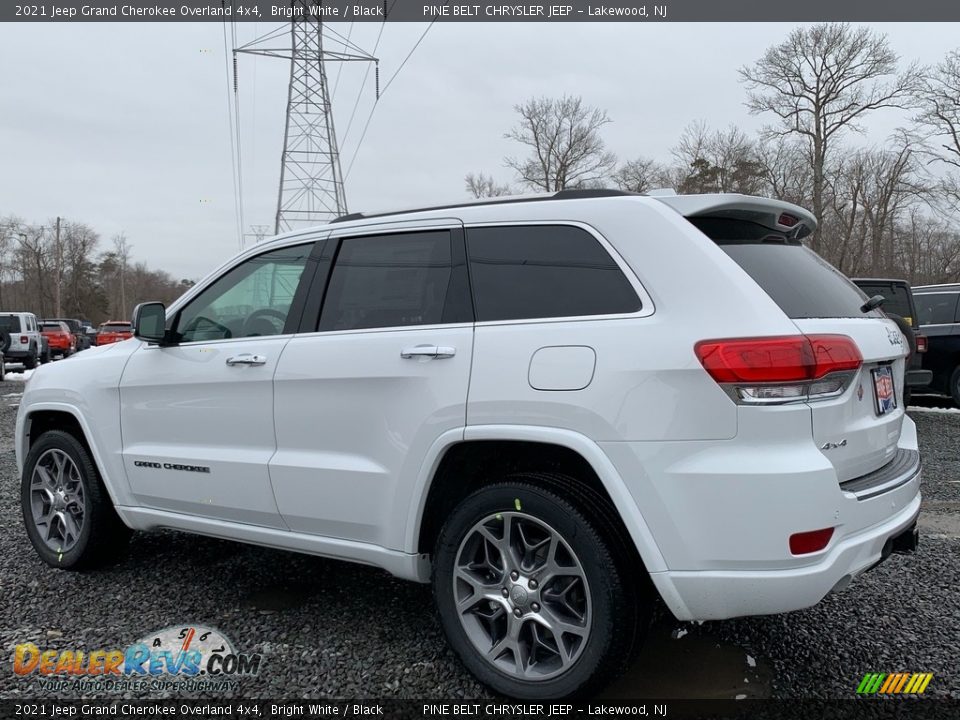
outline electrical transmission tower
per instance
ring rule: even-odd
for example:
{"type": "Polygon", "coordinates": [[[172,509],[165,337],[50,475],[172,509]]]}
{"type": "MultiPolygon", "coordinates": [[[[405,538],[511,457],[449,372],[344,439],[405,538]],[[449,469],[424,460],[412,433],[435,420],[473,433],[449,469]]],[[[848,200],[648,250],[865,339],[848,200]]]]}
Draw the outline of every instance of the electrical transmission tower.
{"type": "Polygon", "coordinates": [[[316,224],[348,212],[326,69],[327,62],[379,62],[376,58],[328,27],[322,21],[322,6],[314,0],[292,0],[291,5],[291,21],[289,27],[283,26],[238,48],[234,52],[290,59],[290,71],[286,118],[277,207],[274,229],[276,233],[316,224]],[[290,47],[278,47],[276,42],[289,31],[290,47]],[[329,46],[342,46],[342,50],[324,49],[325,39],[329,46]]]}

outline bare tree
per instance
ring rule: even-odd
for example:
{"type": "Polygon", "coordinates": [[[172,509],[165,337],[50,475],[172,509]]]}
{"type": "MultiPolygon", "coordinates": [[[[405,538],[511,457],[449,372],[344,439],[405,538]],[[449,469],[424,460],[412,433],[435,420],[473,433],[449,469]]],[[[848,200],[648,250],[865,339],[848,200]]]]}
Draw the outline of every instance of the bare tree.
{"type": "Polygon", "coordinates": [[[699,121],[686,126],[677,145],[671,151],[677,163],[674,173],[676,190],[685,193],[736,192],[755,195],[764,186],[763,167],[758,158],[754,142],[740,129],[732,124],[726,131],[716,130],[711,131],[705,122],[699,121]]]}
{"type": "MultiPolygon", "coordinates": [[[[916,63],[897,76],[898,57],[885,36],[864,27],[854,28],[848,24],[824,24],[794,29],[785,41],[768,49],[753,66],[740,68],[741,77],[749,91],[747,105],[752,113],[770,113],[777,117],[777,124],[767,130],[770,135],[798,135],[806,139],[812,167],[812,209],[818,219],[822,221],[825,207],[825,183],[824,172],[835,138],[846,130],[860,130],[859,123],[867,113],[880,108],[910,107],[919,84],[921,73],[916,63]]],[[[814,250],[820,250],[820,233],[810,240],[814,250]]]]}
{"type": "Polygon", "coordinates": [[[941,183],[953,211],[960,211],[960,48],[947,54],[944,60],[925,74],[923,83],[917,94],[920,110],[915,120],[918,129],[931,148],[935,158],[948,169],[941,183]]]}
{"type": "Polygon", "coordinates": [[[504,196],[512,194],[512,190],[508,184],[504,183],[499,183],[492,177],[481,172],[476,174],[472,173],[468,173],[465,177],[466,190],[475,198],[480,198],[504,196]]]}
{"type": "Polygon", "coordinates": [[[521,183],[535,190],[550,192],[570,188],[595,186],[612,172],[616,162],[615,155],[607,150],[599,131],[611,121],[605,111],[585,105],[580,97],[565,96],[561,98],[534,98],[514,107],[521,121],[504,136],[528,147],[531,154],[524,158],[505,158],[505,164],[516,172],[521,183]]]}
{"type": "Polygon", "coordinates": [[[626,162],[619,166],[614,172],[611,179],[617,187],[622,190],[639,193],[645,193],[662,185],[666,170],[658,163],[652,159],[640,157],[626,162]]]}

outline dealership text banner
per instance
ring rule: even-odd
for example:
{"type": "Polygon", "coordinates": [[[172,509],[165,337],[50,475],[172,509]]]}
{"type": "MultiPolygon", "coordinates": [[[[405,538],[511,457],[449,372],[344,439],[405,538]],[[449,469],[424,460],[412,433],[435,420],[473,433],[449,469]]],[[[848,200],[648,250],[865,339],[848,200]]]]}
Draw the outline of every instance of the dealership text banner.
{"type": "Polygon", "coordinates": [[[7,1],[0,4],[0,22],[159,22],[204,22],[229,20],[233,22],[281,22],[300,17],[331,22],[592,22],[788,21],[899,21],[960,21],[960,2],[939,0],[913,0],[906,2],[867,0],[806,0],[802,3],[762,2],[755,0],[657,0],[653,2],[621,0],[599,2],[572,0],[557,4],[526,4],[433,2],[427,3],[410,0],[374,0],[347,2],[340,0],[230,0],[205,2],[198,0],[142,0],[87,2],[71,0],[25,3],[7,1]]]}

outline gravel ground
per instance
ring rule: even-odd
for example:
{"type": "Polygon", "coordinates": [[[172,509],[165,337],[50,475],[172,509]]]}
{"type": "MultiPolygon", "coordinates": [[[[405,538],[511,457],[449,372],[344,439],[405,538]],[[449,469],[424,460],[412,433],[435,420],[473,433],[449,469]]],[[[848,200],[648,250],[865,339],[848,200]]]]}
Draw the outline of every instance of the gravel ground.
{"type": "MultiPolygon", "coordinates": [[[[22,528],[12,441],[18,389],[14,380],[0,387],[0,553],[0,644],[9,663],[16,643],[33,642],[45,649],[90,649],[124,647],[152,630],[190,622],[221,629],[242,651],[263,653],[260,675],[243,681],[231,695],[250,697],[480,697],[490,694],[466,673],[445,644],[428,587],[395,580],[377,569],[167,532],[133,537],[129,559],[111,569],[82,575],[51,570],[35,557],[22,528]]],[[[933,671],[927,695],[960,697],[957,659],[960,655],[960,537],[949,520],[960,511],[960,413],[915,412],[926,464],[925,512],[942,521],[937,536],[926,535],[915,557],[895,556],[842,593],[809,610],[780,616],[684,626],[662,615],[655,626],[649,654],[613,690],[622,697],[642,688],[661,689],[657,673],[675,694],[693,697],[850,697],[864,672],[933,671]]],[[[37,682],[15,677],[8,664],[0,673],[0,698],[35,697],[42,691],[37,682]]]]}

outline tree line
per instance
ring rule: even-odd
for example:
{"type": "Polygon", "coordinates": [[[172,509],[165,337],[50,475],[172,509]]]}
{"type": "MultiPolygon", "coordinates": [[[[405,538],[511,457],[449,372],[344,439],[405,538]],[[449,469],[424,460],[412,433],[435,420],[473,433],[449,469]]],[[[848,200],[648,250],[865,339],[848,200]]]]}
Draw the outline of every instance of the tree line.
{"type": "Polygon", "coordinates": [[[55,217],[42,224],[28,223],[15,216],[0,217],[0,311],[32,312],[39,317],[63,317],[85,319],[96,325],[109,319],[128,320],[136,303],[147,299],[171,302],[194,283],[189,280],[177,280],[163,270],[152,270],[145,263],[131,260],[131,243],[122,232],[114,236],[107,247],[102,247],[100,235],[87,224],[55,217]]]}
{"type": "Polygon", "coordinates": [[[846,24],[825,23],[796,29],[752,64],[738,69],[747,111],[767,121],[761,130],[752,136],[738,127],[713,128],[703,121],[690,122],[667,157],[620,159],[605,143],[602,130],[613,121],[604,110],[586,105],[580,97],[532,98],[514,107],[519,120],[504,136],[523,147],[525,155],[505,157],[504,164],[515,176],[507,183],[483,172],[466,175],[466,190],[477,198],[512,194],[519,191],[551,192],[567,188],[611,187],[641,193],[657,188],[672,188],[681,193],[730,192],[771,196],[809,208],[818,219],[819,230],[809,238],[810,246],[847,275],[905,278],[916,285],[960,281],[960,85],[960,48],[951,51],[936,65],[903,64],[884,34],[846,24]],[[874,112],[893,108],[910,119],[880,146],[852,143],[874,112]]]}

